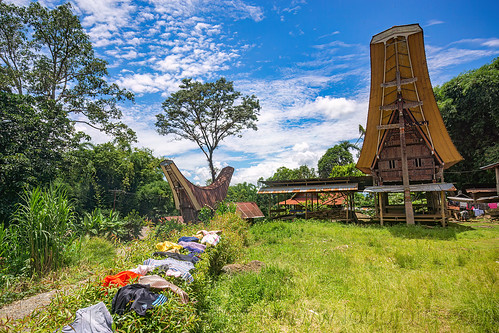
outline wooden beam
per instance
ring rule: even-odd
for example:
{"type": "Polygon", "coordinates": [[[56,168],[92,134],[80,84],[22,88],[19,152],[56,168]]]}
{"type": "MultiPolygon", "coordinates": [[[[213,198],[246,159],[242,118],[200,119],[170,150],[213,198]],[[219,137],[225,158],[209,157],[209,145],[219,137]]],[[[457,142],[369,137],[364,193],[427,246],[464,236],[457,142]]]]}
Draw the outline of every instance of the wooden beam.
{"type": "MultiPolygon", "coordinates": [[[[399,83],[401,85],[405,85],[413,83],[417,81],[417,77],[412,77],[414,78],[401,79],[399,83]]],[[[386,88],[390,87],[397,86],[397,80],[388,82],[384,83],[381,83],[381,87],[386,88]]]]}
{"type": "Polygon", "coordinates": [[[400,128],[400,124],[397,123],[397,124],[378,125],[377,128],[378,130],[393,129],[398,129],[400,128]]]}
{"type": "Polygon", "coordinates": [[[442,227],[444,227],[446,226],[446,209],[445,192],[443,191],[441,191],[440,199],[441,203],[441,213],[442,221],[441,219],[442,227]]]}
{"type": "MultiPolygon", "coordinates": [[[[402,106],[403,109],[408,109],[423,105],[423,102],[421,101],[413,101],[409,102],[404,102],[402,106]]],[[[390,104],[382,106],[380,106],[380,110],[384,111],[393,110],[398,110],[398,100],[397,102],[390,104]]]]}

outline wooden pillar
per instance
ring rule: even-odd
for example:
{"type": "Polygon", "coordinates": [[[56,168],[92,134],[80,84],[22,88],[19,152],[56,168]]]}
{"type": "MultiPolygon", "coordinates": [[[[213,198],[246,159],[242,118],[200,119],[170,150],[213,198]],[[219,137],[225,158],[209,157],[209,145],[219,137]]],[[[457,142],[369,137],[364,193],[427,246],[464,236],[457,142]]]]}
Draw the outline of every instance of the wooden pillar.
{"type": "Polygon", "coordinates": [[[350,204],[350,196],[349,198],[348,193],[347,191],[347,195],[344,197],[347,198],[347,221],[350,221],[350,208],[349,210],[350,204]]]}
{"type": "Polygon", "coordinates": [[[496,188],[497,194],[499,197],[499,166],[497,166],[495,167],[496,183],[496,188]]]}
{"type": "Polygon", "coordinates": [[[268,216],[270,220],[271,217],[271,200],[272,196],[269,192],[268,199],[268,216]]]}
{"type": "Polygon", "coordinates": [[[308,219],[308,192],[306,192],[306,196],[305,209],[305,219],[308,219]]]}
{"type": "Polygon", "coordinates": [[[377,193],[379,202],[379,209],[380,225],[382,226],[384,225],[383,214],[384,205],[381,193],[377,193]]]}
{"type": "Polygon", "coordinates": [[[442,219],[441,224],[442,222],[442,227],[445,227],[446,225],[446,203],[445,192],[443,191],[442,190],[440,195],[441,207],[441,213],[442,219]]]}
{"type": "Polygon", "coordinates": [[[399,113],[399,127],[400,140],[401,156],[402,172],[402,176],[404,191],[404,201],[405,207],[406,223],[411,225],[415,224],[414,218],[414,214],[412,204],[410,193],[410,185],[408,168],[407,155],[407,151],[405,133],[405,123],[403,113],[403,105],[404,103],[401,95],[399,92],[397,104],[399,113]]]}

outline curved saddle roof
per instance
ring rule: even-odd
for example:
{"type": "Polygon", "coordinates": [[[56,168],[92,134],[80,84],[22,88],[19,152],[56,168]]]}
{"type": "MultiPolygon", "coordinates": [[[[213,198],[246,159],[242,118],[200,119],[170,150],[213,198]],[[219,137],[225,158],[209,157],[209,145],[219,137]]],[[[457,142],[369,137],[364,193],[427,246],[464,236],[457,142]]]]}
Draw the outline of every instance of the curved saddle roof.
{"type": "Polygon", "coordinates": [[[441,115],[435,100],[427,66],[422,29],[418,24],[401,26],[395,26],[374,36],[371,41],[370,47],[371,57],[371,85],[366,132],[362,149],[356,167],[365,173],[370,174],[376,158],[380,150],[380,139],[387,129],[378,129],[388,124],[390,117],[386,113],[396,101],[397,95],[397,82],[402,85],[401,94],[406,101],[412,101],[407,105],[416,120],[422,124],[421,128],[429,139],[429,149],[443,162],[443,166],[445,170],[463,159],[455,147],[446,129],[441,115]],[[401,70],[398,79],[394,69],[396,65],[401,70]],[[397,42],[400,47],[391,47],[397,42]]]}

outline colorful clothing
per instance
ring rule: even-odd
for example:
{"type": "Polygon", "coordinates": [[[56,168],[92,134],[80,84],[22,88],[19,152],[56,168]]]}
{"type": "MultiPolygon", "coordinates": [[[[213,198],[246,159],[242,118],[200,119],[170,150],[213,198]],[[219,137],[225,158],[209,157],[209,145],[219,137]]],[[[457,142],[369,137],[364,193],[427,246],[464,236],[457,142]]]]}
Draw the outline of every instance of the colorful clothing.
{"type": "Polygon", "coordinates": [[[179,245],[191,252],[196,253],[202,253],[205,251],[206,245],[201,244],[193,242],[180,242],[179,245]]]}
{"type": "Polygon", "coordinates": [[[195,237],[193,237],[183,236],[178,239],[178,243],[183,241],[184,242],[199,242],[199,238],[195,237]]]}
{"type": "Polygon", "coordinates": [[[131,280],[139,277],[143,275],[141,275],[131,271],[124,271],[114,275],[106,276],[102,284],[105,288],[113,284],[115,285],[122,286],[126,286],[130,281],[131,280]]]}
{"type": "Polygon", "coordinates": [[[210,234],[208,234],[203,237],[201,241],[201,243],[206,243],[214,246],[218,244],[221,238],[220,237],[220,236],[214,233],[210,234]]]}
{"type": "Polygon", "coordinates": [[[182,246],[172,242],[167,241],[160,243],[156,244],[156,248],[160,251],[167,252],[165,251],[174,250],[178,250],[182,249],[182,246]]]}

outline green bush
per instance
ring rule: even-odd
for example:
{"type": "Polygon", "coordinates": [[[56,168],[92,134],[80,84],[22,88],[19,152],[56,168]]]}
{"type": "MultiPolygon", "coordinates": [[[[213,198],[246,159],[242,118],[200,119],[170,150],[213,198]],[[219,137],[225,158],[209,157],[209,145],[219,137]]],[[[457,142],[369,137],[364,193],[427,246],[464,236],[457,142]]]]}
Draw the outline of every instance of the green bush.
{"type": "Polygon", "coordinates": [[[104,237],[121,241],[128,241],[136,239],[140,236],[141,230],[145,224],[145,220],[133,209],[125,218],[121,218],[118,212],[110,210],[108,213],[104,213],[100,208],[96,208],[92,213],[85,213],[84,217],[81,223],[81,232],[85,235],[104,237]]]}
{"type": "Polygon", "coordinates": [[[22,196],[22,200],[13,216],[14,227],[10,236],[11,255],[20,258],[28,258],[29,272],[41,275],[64,265],[67,259],[66,250],[75,238],[74,223],[75,218],[73,208],[67,197],[66,192],[57,187],[51,187],[45,191],[38,187],[30,190],[25,190],[22,196]]]}
{"type": "MultiPolygon", "coordinates": [[[[155,233],[155,237],[159,239],[168,239],[182,231],[185,226],[185,224],[180,221],[176,219],[168,220],[164,217],[159,219],[156,229],[155,233]]],[[[175,240],[172,241],[176,241],[176,238],[175,240]]]]}

